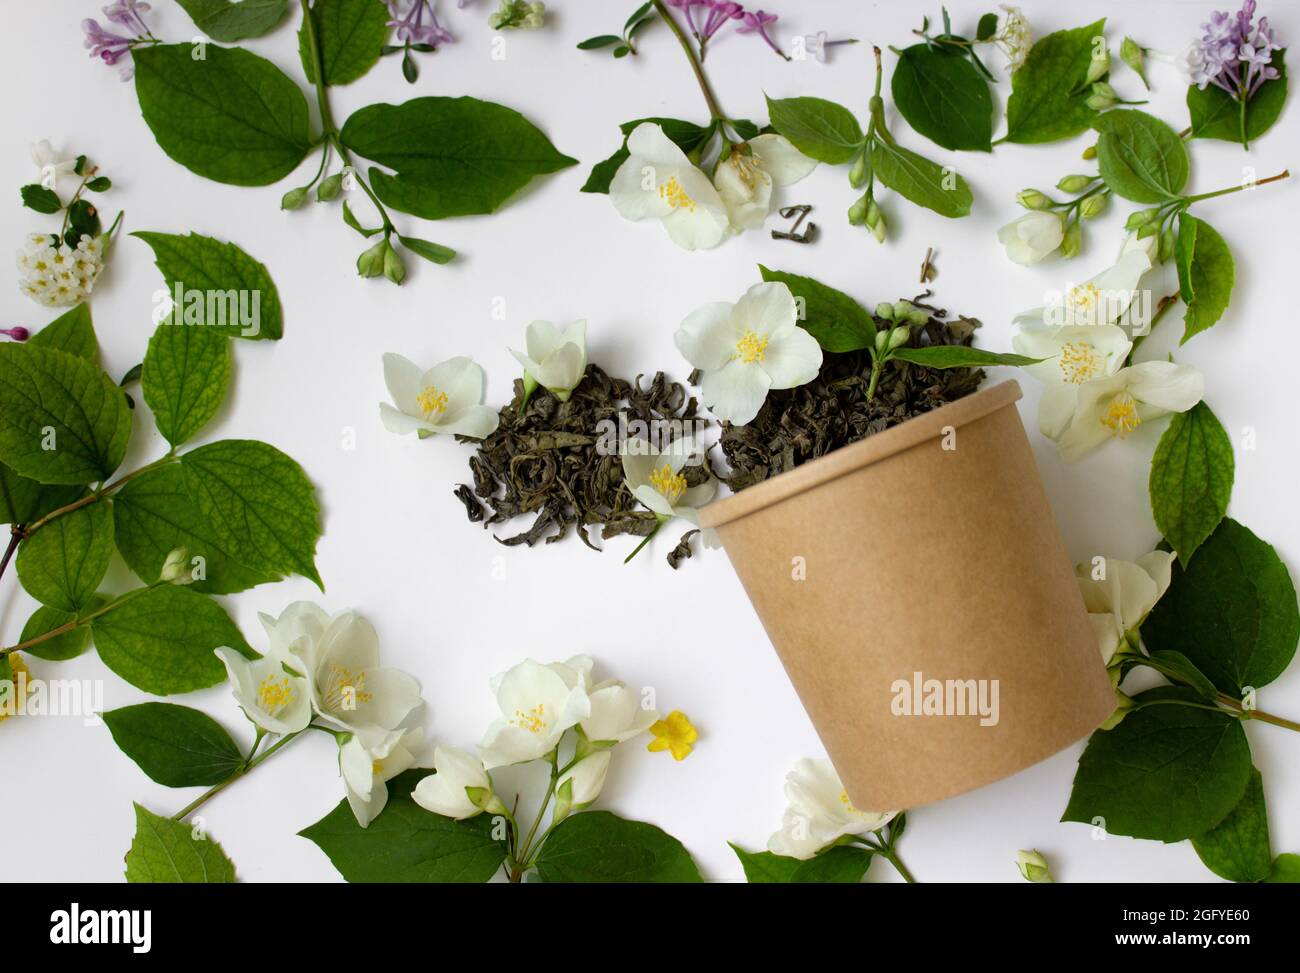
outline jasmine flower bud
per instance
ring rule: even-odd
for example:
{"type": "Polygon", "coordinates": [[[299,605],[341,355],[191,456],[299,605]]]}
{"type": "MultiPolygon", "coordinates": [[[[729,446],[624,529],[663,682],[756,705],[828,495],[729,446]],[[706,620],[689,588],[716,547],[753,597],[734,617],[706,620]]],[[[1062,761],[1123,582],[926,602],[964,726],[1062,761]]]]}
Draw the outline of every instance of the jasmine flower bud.
{"type": "Polygon", "coordinates": [[[865,224],[868,205],[871,200],[869,194],[865,194],[848,209],[848,220],[851,225],[859,226],[865,224]]]}
{"type": "Polygon", "coordinates": [[[1048,863],[1042,854],[1035,850],[1019,850],[1016,856],[1017,867],[1024,878],[1028,881],[1036,883],[1052,883],[1054,880],[1051,875],[1048,863]]]}
{"type": "Polygon", "coordinates": [[[1078,193],[1084,191],[1089,185],[1095,181],[1097,177],[1083,174],[1074,174],[1063,177],[1057,184],[1057,188],[1064,192],[1073,193],[1078,193]]]}
{"type": "Polygon", "coordinates": [[[870,166],[865,149],[856,159],[849,173],[849,183],[854,188],[861,188],[866,182],[870,173],[870,166]]]}
{"type": "Polygon", "coordinates": [[[1085,101],[1086,105],[1096,111],[1102,111],[1108,109],[1118,103],[1118,96],[1112,87],[1103,81],[1092,84],[1091,93],[1085,101]]]}
{"type": "Polygon", "coordinates": [[[330,201],[338,197],[340,193],[343,179],[343,173],[335,173],[322,181],[318,187],[316,195],[319,201],[330,201]]]}
{"type": "Polygon", "coordinates": [[[1081,227],[1077,221],[1070,224],[1065,230],[1060,247],[1063,257],[1070,258],[1075,256],[1081,251],[1082,241],[1081,227]]]}
{"type": "Polygon", "coordinates": [[[299,208],[307,198],[308,190],[306,187],[298,187],[285,193],[282,197],[280,205],[282,210],[293,210],[299,208]]]}
{"type": "Polygon", "coordinates": [[[1091,160],[1097,157],[1097,145],[1095,143],[1085,148],[1081,156],[1084,161],[1091,160]]]}
{"type": "Polygon", "coordinates": [[[1083,200],[1079,207],[1079,214],[1082,219],[1091,219],[1101,214],[1106,209],[1109,197],[1106,193],[1098,193],[1083,200]]]}
{"type": "Polygon", "coordinates": [[[1175,248],[1175,236],[1171,227],[1167,227],[1161,234],[1158,251],[1158,261],[1165,262],[1169,260],[1173,257],[1175,248]]]}
{"type": "Polygon", "coordinates": [[[400,254],[389,244],[383,258],[383,273],[386,278],[398,285],[402,284],[406,276],[406,269],[400,254]]]}
{"type": "Polygon", "coordinates": [[[359,275],[369,278],[376,277],[384,272],[386,254],[391,248],[386,237],[368,249],[358,258],[357,267],[359,275]]]}
{"type": "Polygon", "coordinates": [[[189,585],[195,580],[192,573],[187,570],[189,555],[187,549],[182,547],[171,550],[167,556],[160,572],[159,580],[163,583],[178,585],[189,585]]]}
{"type": "Polygon", "coordinates": [[[1149,85],[1145,73],[1144,58],[1146,51],[1130,37],[1126,36],[1122,42],[1120,50],[1121,59],[1141,78],[1145,86],[1149,89],[1149,85]]]}
{"type": "Polygon", "coordinates": [[[1147,209],[1133,212],[1128,217],[1125,224],[1125,229],[1131,231],[1140,229],[1158,218],[1160,211],[1160,207],[1154,207],[1147,209]]]}
{"type": "Polygon", "coordinates": [[[1110,57],[1108,48],[1103,48],[1100,57],[1094,56],[1090,62],[1084,84],[1090,84],[1098,81],[1110,70],[1110,57]]]}
{"type": "Polygon", "coordinates": [[[906,343],[909,339],[910,335],[910,329],[907,324],[903,324],[896,327],[889,332],[887,344],[887,350],[891,351],[906,343]]]}
{"type": "Polygon", "coordinates": [[[865,223],[872,232],[878,242],[883,243],[886,238],[886,223],[882,212],[874,199],[869,199],[868,202],[865,223]]]}
{"type": "Polygon", "coordinates": [[[1031,210],[1044,210],[1049,208],[1054,204],[1052,199],[1036,189],[1024,189],[1017,196],[1017,202],[1024,208],[1031,210]]]}
{"type": "Polygon", "coordinates": [[[887,302],[880,302],[875,309],[875,316],[888,321],[892,321],[894,317],[894,304],[887,302]]]}

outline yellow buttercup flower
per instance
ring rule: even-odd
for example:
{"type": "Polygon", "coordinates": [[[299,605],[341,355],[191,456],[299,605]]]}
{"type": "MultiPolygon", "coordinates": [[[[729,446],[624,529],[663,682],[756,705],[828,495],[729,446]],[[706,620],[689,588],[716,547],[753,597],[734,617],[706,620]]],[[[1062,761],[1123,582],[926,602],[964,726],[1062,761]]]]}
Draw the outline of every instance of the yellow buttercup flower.
{"type": "Polygon", "coordinates": [[[5,699],[0,695],[0,723],[15,714],[24,701],[18,697],[20,691],[25,697],[30,680],[30,671],[23,660],[15,653],[11,653],[8,657],[12,674],[12,688],[7,690],[14,696],[10,699],[5,699]]]}
{"type": "Polygon", "coordinates": [[[698,732],[687,716],[679,710],[673,710],[667,717],[652,724],[649,729],[654,738],[646,748],[652,752],[669,750],[676,761],[684,760],[692,751],[694,743],[698,740],[698,732]]]}

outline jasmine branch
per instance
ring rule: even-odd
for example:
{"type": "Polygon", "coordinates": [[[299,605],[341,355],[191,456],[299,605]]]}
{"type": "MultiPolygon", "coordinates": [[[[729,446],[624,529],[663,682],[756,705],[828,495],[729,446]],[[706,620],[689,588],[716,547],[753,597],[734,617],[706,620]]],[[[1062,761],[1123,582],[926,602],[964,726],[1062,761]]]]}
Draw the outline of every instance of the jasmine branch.
{"type": "Polygon", "coordinates": [[[260,731],[248,758],[241,767],[225,780],[213,786],[172,817],[173,821],[182,821],[205,803],[258,766],[304,733],[305,729],[284,736],[260,754],[254,755],[265,734],[260,731]]]}

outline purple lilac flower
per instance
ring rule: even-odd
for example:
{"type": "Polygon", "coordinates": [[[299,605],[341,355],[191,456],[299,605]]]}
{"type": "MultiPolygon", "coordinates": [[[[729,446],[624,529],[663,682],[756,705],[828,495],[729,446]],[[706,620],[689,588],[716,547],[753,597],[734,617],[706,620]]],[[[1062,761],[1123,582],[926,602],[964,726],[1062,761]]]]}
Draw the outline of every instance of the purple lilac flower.
{"type": "Polygon", "coordinates": [[[30,333],[26,328],[17,325],[16,327],[0,329],[0,335],[4,335],[14,341],[21,342],[28,340],[30,333]]]}
{"type": "Polygon", "coordinates": [[[1261,17],[1257,26],[1252,23],[1257,7],[1256,0],[1244,0],[1242,7],[1234,16],[1222,11],[1213,12],[1208,22],[1202,24],[1203,34],[1200,44],[1202,60],[1192,79],[1201,90],[1212,83],[1240,101],[1249,100],[1265,81],[1278,77],[1278,71],[1271,66],[1272,53],[1280,48],[1266,17],[1261,17]]]}
{"type": "Polygon", "coordinates": [[[403,43],[422,44],[436,49],[439,44],[454,41],[453,36],[439,24],[429,0],[415,0],[404,16],[400,12],[402,0],[387,0],[393,19],[388,22],[388,26],[395,28],[397,40],[403,43]]]}
{"type": "Polygon", "coordinates": [[[790,60],[789,56],[784,53],[770,35],[767,28],[778,20],[778,16],[761,10],[754,12],[743,12],[743,19],[744,23],[736,29],[741,33],[758,33],[773,51],[785,59],[790,60]]]}
{"type": "Polygon", "coordinates": [[[668,6],[682,11],[692,33],[698,40],[701,36],[700,29],[693,16],[693,8],[708,5],[708,0],[665,0],[668,6]]]}
{"type": "MultiPolygon", "coordinates": [[[[84,19],[81,24],[84,35],[84,46],[90,50],[90,57],[102,60],[109,65],[116,65],[124,58],[128,58],[132,49],[142,43],[152,43],[156,41],[141,15],[150,10],[150,5],[139,0],[119,0],[103,8],[103,13],[110,22],[131,31],[127,36],[110,31],[94,19],[84,19]]],[[[118,71],[123,82],[133,77],[133,64],[123,63],[118,71]]]]}

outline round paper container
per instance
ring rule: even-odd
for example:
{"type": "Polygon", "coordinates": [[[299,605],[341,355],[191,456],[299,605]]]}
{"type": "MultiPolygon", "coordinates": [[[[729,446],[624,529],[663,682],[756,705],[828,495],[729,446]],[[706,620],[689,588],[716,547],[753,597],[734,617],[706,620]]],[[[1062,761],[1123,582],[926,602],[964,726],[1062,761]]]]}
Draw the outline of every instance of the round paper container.
{"type": "Polygon", "coordinates": [[[714,528],[854,804],[862,809],[904,809],[956,795],[1015,773],[1057,752],[1095,729],[1115,709],[1115,700],[1068,556],[1060,539],[1015,402],[1022,396],[1013,380],[983,390],[702,508],[700,525],[714,528]]]}

